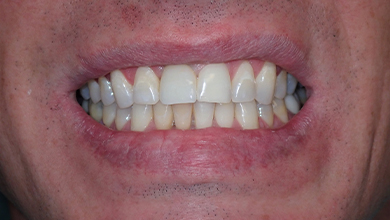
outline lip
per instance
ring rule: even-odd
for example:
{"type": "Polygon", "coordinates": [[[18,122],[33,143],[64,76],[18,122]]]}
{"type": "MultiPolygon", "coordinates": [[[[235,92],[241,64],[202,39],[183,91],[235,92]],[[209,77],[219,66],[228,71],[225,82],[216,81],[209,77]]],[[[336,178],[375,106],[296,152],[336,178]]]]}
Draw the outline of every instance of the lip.
{"type": "MultiPolygon", "coordinates": [[[[280,166],[285,161],[293,161],[308,151],[308,136],[313,128],[312,117],[310,102],[282,128],[270,130],[240,130],[216,128],[183,131],[179,130],[140,132],[124,132],[111,130],[96,122],[86,114],[73,98],[69,97],[66,101],[66,105],[73,116],[72,120],[80,146],[84,146],[100,160],[106,161],[114,167],[144,174],[161,175],[186,182],[211,181],[229,176],[245,175],[262,170],[271,170],[270,167],[280,166]]],[[[88,80],[102,76],[115,69],[137,66],[145,66],[190,63],[212,63],[243,59],[260,59],[273,62],[291,73],[304,85],[308,88],[312,87],[306,75],[311,74],[305,63],[305,51],[294,42],[284,36],[268,35],[255,36],[254,35],[240,36],[240,43],[234,38],[213,39],[193,45],[170,42],[150,42],[143,44],[133,44],[129,43],[119,47],[99,49],[89,53],[90,56],[79,55],[81,66],[74,80],[72,91],[77,89],[88,80]],[[223,48],[218,51],[214,48],[223,48]]]]}

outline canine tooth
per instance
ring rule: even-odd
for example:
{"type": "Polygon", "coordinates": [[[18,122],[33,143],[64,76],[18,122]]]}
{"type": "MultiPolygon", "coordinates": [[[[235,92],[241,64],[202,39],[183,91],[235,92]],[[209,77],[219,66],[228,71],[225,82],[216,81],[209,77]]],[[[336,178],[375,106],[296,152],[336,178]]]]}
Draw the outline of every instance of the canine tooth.
{"type": "Polygon", "coordinates": [[[111,82],[117,104],[119,108],[126,108],[130,107],[133,103],[133,87],[127,80],[123,74],[120,70],[116,70],[112,72],[111,73],[111,82]]]}
{"type": "Polygon", "coordinates": [[[298,100],[292,95],[287,95],[284,100],[285,102],[286,107],[291,113],[296,114],[299,112],[300,108],[300,104],[298,100]]]}
{"type": "Polygon", "coordinates": [[[272,103],[272,101],[274,94],[276,78],[276,65],[270,62],[265,62],[260,72],[256,78],[256,101],[260,103],[260,104],[264,104],[267,105],[272,103]]]}
{"type": "Polygon", "coordinates": [[[267,105],[259,104],[257,105],[259,116],[269,127],[273,127],[274,119],[274,114],[273,109],[271,105],[267,105]]]}
{"type": "Polygon", "coordinates": [[[153,106],[154,120],[156,128],[160,130],[167,130],[172,128],[173,124],[173,113],[172,106],[168,105],[165,105],[160,102],[157,103],[157,104],[153,106]]]}
{"type": "Polygon", "coordinates": [[[177,129],[180,129],[185,130],[190,129],[192,118],[192,104],[177,104],[172,106],[174,117],[175,125],[177,129]]]}
{"type": "Polygon", "coordinates": [[[196,100],[196,77],[194,71],[187,65],[171,65],[165,67],[162,74],[160,86],[160,99],[163,104],[167,105],[189,103],[194,103],[196,100]]]}
{"type": "Polygon", "coordinates": [[[248,61],[244,61],[239,67],[232,81],[232,101],[237,103],[240,102],[249,102],[254,100],[256,95],[256,89],[253,69],[251,65],[248,61]]]}
{"type": "Polygon", "coordinates": [[[152,69],[148,67],[139,67],[136,72],[134,83],[134,102],[138,104],[151,105],[152,105],[156,104],[159,100],[159,95],[160,97],[159,91],[160,83],[158,77],[157,77],[152,69]]]}
{"type": "Polygon", "coordinates": [[[225,63],[219,64],[210,64],[205,66],[200,72],[198,77],[197,88],[197,100],[203,102],[223,103],[227,103],[231,102],[231,83],[230,78],[229,71],[225,63]]]}
{"type": "Polygon", "coordinates": [[[131,120],[131,114],[132,108],[130,107],[128,108],[123,108],[125,109],[117,108],[117,110],[115,120],[116,129],[118,130],[122,130],[127,123],[131,120]]]}
{"type": "Polygon", "coordinates": [[[114,103],[113,104],[106,106],[103,107],[103,124],[108,127],[112,127],[111,126],[114,121],[116,116],[117,105],[118,104],[114,103]]]}
{"type": "Polygon", "coordinates": [[[221,127],[229,128],[232,127],[234,120],[235,108],[233,103],[231,101],[230,103],[224,104],[216,104],[215,108],[215,112],[214,117],[218,125],[221,127]]]}
{"type": "Polygon", "coordinates": [[[89,107],[90,115],[95,121],[100,122],[102,120],[103,114],[103,103],[101,102],[95,103],[91,102],[89,107]]]}
{"type": "Polygon", "coordinates": [[[86,84],[81,88],[80,89],[80,93],[83,98],[83,99],[88,100],[92,97],[90,97],[89,87],[88,89],[88,84],[86,84]]]}
{"type": "Polygon", "coordinates": [[[212,126],[215,104],[213,103],[196,102],[194,105],[194,109],[195,123],[196,128],[199,129],[210,127],[212,126]]]}
{"type": "Polygon", "coordinates": [[[280,99],[275,98],[273,101],[272,105],[274,114],[284,123],[287,123],[288,121],[288,115],[286,107],[284,101],[280,99]]]}
{"type": "Polygon", "coordinates": [[[302,88],[299,88],[296,92],[297,96],[298,95],[300,102],[302,105],[305,104],[306,100],[307,101],[306,89],[302,88]]]}
{"type": "Polygon", "coordinates": [[[294,93],[298,82],[296,78],[292,75],[291,74],[287,74],[287,94],[292,95],[294,93]]]}
{"type": "Polygon", "coordinates": [[[235,109],[235,116],[238,122],[239,122],[243,129],[255,129],[259,128],[258,117],[256,102],[252,101],[253,102],[241,103],[237,103],[235,109]]]}
{"type": "Polygon", "coordinates": [[[131,130],[134,131],[144,131],[147,127],[153,118],[153,113],[152,106],[150,105],[144,105],[134,104],[132,107],[132,111],[131,130]]]}
{"type": "Polygon", "coordinates": [[[283,99],[286,96],[287,92],[287,75],[286,71],[282,70],[279,74],[276,79],[275,90],[274,96],[279,99],[283,99]]]}
{"type": "Polygon", "coordinates": [[[106,78],[107,77],[100,77],[98,81],[99,81],[100,88],[101,92],[101,98],[104,105],[110,105],[115,102],[115,99],[114,94],[112,89],[111,84],[106,78]]]}
{"type": "Polygon", "coordinates": [[[101,99],[101,93],[99,84],[94,80],[90,80],[88,83],[88,87],[90,92],[91,99],[93,102],[94,103],[98,103],[101,99]]]}
{"type": "Polygon", "coordinates": [[[89,101],[87,100],[83,100],[82,105],[82,109],[83,107],[84,111],[88,113],[89,111],[89,101]]]}

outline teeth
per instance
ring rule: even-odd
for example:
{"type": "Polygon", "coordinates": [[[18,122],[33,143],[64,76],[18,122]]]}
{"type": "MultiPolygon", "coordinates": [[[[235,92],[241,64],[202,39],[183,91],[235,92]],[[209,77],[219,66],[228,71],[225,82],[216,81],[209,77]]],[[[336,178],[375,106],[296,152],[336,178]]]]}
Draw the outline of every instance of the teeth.
{"type": "Polygon", "coordinates": [[[84,111],[88,113],[89,111],[89,101],[87,100],[83,100],[82,105],[82,109],[83,107],[84,111]]]}
{"type": "Polygon", "coordinates": [[[307,100],[306,90],[303,88],[301,88],[297,90],[296,93],[298,95],[300,102],[302,105],[305,104],[305,103],[307,100]]]}
{"type": "Polygon", "coordinates": [[[104,77],[100,77],[99,80],[99,84],[101,91],[101,98],[104,105],[110,105],[115,102],[115,99],[114,94],[112,90],[111,83],[104,77]]]}
{"type": "Polygon", "coordinates": [[[191,68],[187,65],[172,65],[170,66],[166,66],[162,74],[160,87],[160,98],[162,103],[166,105],[178,104],[183,103],[194,103],[196,100],[196,78],[195,74],[191,68]]]}
{"type": "Polygon", "coordinates": [[[173,124],[173,113],[172,106],[168,105],[165,105],[160,102],[157,103],[157,104],[153,106],[154,120],[156,128],[160,130],[167,130],[172,128],[173,124]]]}
{"type": "Polygon", "coordinates": [[[212,126],[213,121],[213,117],[214,113],[215,105],[214,103],[209,103],[197,102],[194,104],[194,108],[195,124],[196,128],[199,129],[210,127],[212,126]]]}
{"type": "Polygon", "coordinates": [[[229,71],[226,64],[209,64],[204,67],[200,72],[198,77],[197,90],[197,100],[202,102],[225,103],[229,103],[231,100],[231,83],[230,78],[229,71]]]}
{"type": "Polygon", "coordinates": [[[287,95],[284,100],[285,102],[286,107],[291,113],[296,114],[298,113],[300,109],[300,105],[298,100],[292,95],[287,95]]]}
{"type": "Polygon", "coordinates": [[[89,108],[90,116],[95,120],[98,122],[100,122],[102,120],[103,114],[103,106],[102,102],[95,103],[91,102],[89,108]]]}
{"type": "Polygon", "coordinates": [[[268,126],[268,127],[272,128],[273,127],[274,119],[274,114],[273,109],[271,105],[267,105],[259,104],[257,105],[259,116],[268,126]]]}
{"type": "Polygon", "coordinates": [[[265,62],[259,74],[256,78],[256,101],[262,104],[268,105],[271,104],[274,94],[276,78],[276,65],[272,63],[268,62],[265,62]]]}
{"type": "Polygon", "coordinates": [[[132,86],[127,80],[121,71],[117,70],[116,70],[111,73],[111,80],[112,86],[117,104],[118,104],[119,108],[126,108],[130,107],[133,103],[133,88],[132,86]]]}
{"type": "Polygon", "coordinates": [[[280,99],[275,98],[272,103],[274,114],[279,118],[281,122],[286,123],[288,122],[288,116],[286,107],[284,101],[280,99]]]}
{"type": "Polygon", "coordinates": [[[298,82],[296,78],[290,74],[287,74],[287,94],[292,95],[294,93],[298,82]]]}
{"type": "Polygon", "coordinates": [[[238,122],[239,122],[243,129],[255,129],[259,128],[258,117],[257,109],[255,100],[251,102],[243,103],[237,103],[236,105],[235,112],[235,116],[238,122]]]}
{"type": "Polygon", "coordinates": [[[172,106],[174,117],[175,125],[177,129],[180,129],[185,130],[190,129],[191,125],[192,115],[192,104],[177,104],[172,106]]]}
{"type": "Polygon", "coordinates": [[[134,104],[132,108],[132,112],[131,129],[133,131],[144,131],[148,126],[153,118],[153,113],[152,106],[150,105],[142,105],[134,104]]]}
{"type": "Polygon", "coordinates": [[[83,98],[83,99],[88,100],[92,97],[90,97],[89,87],[88,89],[88,84],[86,84],[81,88],[80,89],[80,93],[83,98]]]}
{"type": "Polygon", "coordinates": [[[254,75],[253,69],[251,65],[248,61],[246,61],[242,63],[238,69],[236,74],[232,81],[232,101],[237,103],[238,102],[249,102],[254,100],[256,93],[256,89],[254,75]]]}
{"type": "Polygon", "coordinates": [[[115,103],[112,104],[107,106],[104,106],[103,109],[103,124],[108,127],[112,127],[111,126],[115,119],[116,115],[117,108],[117,104],[115,103]]]}
{"type": "Polygon", "coordinates": [[[134,102],[138,104],[151,105],[152,105],[156,104],[159,100],[159,95],[160,97],[159,90],[159,80],[152,69],[148,67],[139,67],[137,70],[135,77],[134,84],[134,102]]]}
{"type": "Polygon", "coordinates": [[[220,127],[231,128],[233,124],[234,120],[234,113],[235,115],[234,105],[231,101],[230,103],[224,104],[216,104],[215,109],[215,113],[214,117],[217,123],[220,127]]]}
{"type": "Polygon", "coordinates": [[[125,125],[131,120],[131,116],[132,108],[124,108],[126,109],[117,108],[116,116],[115,121],[116,128],[117,130],[121,130],[124,129],[125,125]]]}
{"type": "Polygon", "coordinates": [[[88,87],[90,92],[91,99],[93,102],[94,103],[98,103],[101,99],[101,93],[99,84],[94,80],[90,80],[88,83],[88,87]]]}
{"type": "Polygon", "coordinates": [[[285,70],[281,71],[279,75],[278,75],[276,79],[275,90],[274,96],[279,99],[283,99],[286,96],[287,92],[287,74],[285,70]]]}

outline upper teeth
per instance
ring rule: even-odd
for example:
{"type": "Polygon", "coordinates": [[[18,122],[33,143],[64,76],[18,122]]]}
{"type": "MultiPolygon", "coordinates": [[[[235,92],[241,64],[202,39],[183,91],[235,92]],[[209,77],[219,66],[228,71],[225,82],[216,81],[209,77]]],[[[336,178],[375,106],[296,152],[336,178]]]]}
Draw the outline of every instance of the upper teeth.
{"type": "Polygon", "coordinates": [[[122,130],[131,117],[131,130],[138,131],[145,130],[154,117],[156,129],[170,129],[174,123],[177,128],[186,129],[191,128],[192,116],[195,120],[194,125],[197,129],[211,127],[214,119],[220,127],[233,127],[234,116],[243,129],[255,129],[259,127],[258,116],[269,128],[273,126],[274,113],[285,124],[288,120],[287,109],[295,115],[299,110],[302,100],[306,101],[305,92],[301,91],[295,95],[297,79],[283,70],[278,75],[275,63],[265,62],[262,68],[256,73],[249,61],[243,61],[235,68],[225,63],[205,65],[198,73],[188,65],[172,65],[161,68],[161,81],[157,76],[153,69],[148,67],[139,67],[136,72],[133,85],[126,77],[122,71],[118,70],[111,72],[109,77],[99,77],[98,83],[94,80],[89,81],[87,85],[80,89],[80,93],[85,100],[91,99],[89,107],[83,103],[83,108],[90,113],[93,118],[99,121],[103,119],[103,123],[108,126],[112,125],[114,121],[117,129],[122,130]],[[125,111],[121,110],[134,106],[131,114],[129,109],[125,111]],[[237,103],[235,108],[232,103],[237,103]],[[101,101],[103,105],[97,104],[101,101]],[[232,69],[237,69],[233,73],[232,69]]]}

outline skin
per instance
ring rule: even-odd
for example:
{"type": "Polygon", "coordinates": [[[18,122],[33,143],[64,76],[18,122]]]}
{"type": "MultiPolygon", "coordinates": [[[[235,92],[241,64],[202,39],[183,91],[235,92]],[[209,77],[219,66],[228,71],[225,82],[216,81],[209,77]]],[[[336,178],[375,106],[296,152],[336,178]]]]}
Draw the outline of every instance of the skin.
{"type": "MultiPolygon", "coordinates": [[[[387,0],[327,1],[230,1],[222,2],[198,1],[187,5],[181,2],[127,1],[38,1],[5,1],[0,6],[2,17],[0,21],[0,116],[0,190],[27,219],[288,219],[368,219],[374,216],[390,194],[389,138],[390,104],[390,28],[390,4],[387,0]],[[114,69],[132,66],[217,62],[248,58],[261,59],[265,57],[248,55],[242,51],[249,46],[244,44],[241,49],[230,45],[221,58],[208,56],[212,45],[218,44],[214,51],[222,51],[226,42],[265,33],[288,38],[297,48],[294,63],[303,61],[304,69],[288,62],[281,62],[308,88],[310,99],[302,110],[283,130],[258,132],[266,143],[259,144],[259,149],[268,149],[275,154],[275,158],[264,153],[251,157],[251,163],[228,161],[229,153],[222,150],[219,158],[212,156],[217,151],[206,144],[204,155],[198,155],[191,141],[196,139],[206,140],[205,133],[188,133],[188,144],[162,143],[161,149],[184,149],[183,158],[188,159],[187,163],[178,164],[179,154],[172,154],[172,166],[160,166],[164,152],[158,155],[152,145],[139,142],[127,145],[135,134],[124,134],[111,136],[112,145],[106,145],[102,139],[109,132],[87,118],[75,101],[74,92],[90,79],[99,77],[114,69]],[[147,148],[156,162],[148,161],[141,155],[139,160],[128,160],[131,153],[122,158],[121,150],[106,157],[103,151],[117,146],[134,146],[134,154],[147,148]],[[101,56],[102,52],[114,48],[136,48],[134,56],[121,53],[128,61],[119,61],[109,56],[101,56]],[[302,133],[293,135],[290,143],[285,140],[276,141],[275,134],[286,135],[295,128],[302,133]],[[159,55],[138,56],[141,49],[156,47],[159,55]],[[201,157],[200,164],[194,164],[193,157],[201,157]],[[162,44],[167,45],[169,49],[161,48],[162,44]],[[105,134],[99,138],[97,132],[105,134]],[[192,51],[194,56],[185,55],[192,51]]],[[[238,148],[257,136],[250,132],[232,138],[234,144],[228,145],[222,141],[213,146],[238,148]]],[[[163,135],[173,138],[182,133],[149,133],[157,143],[163,135]]]]}

